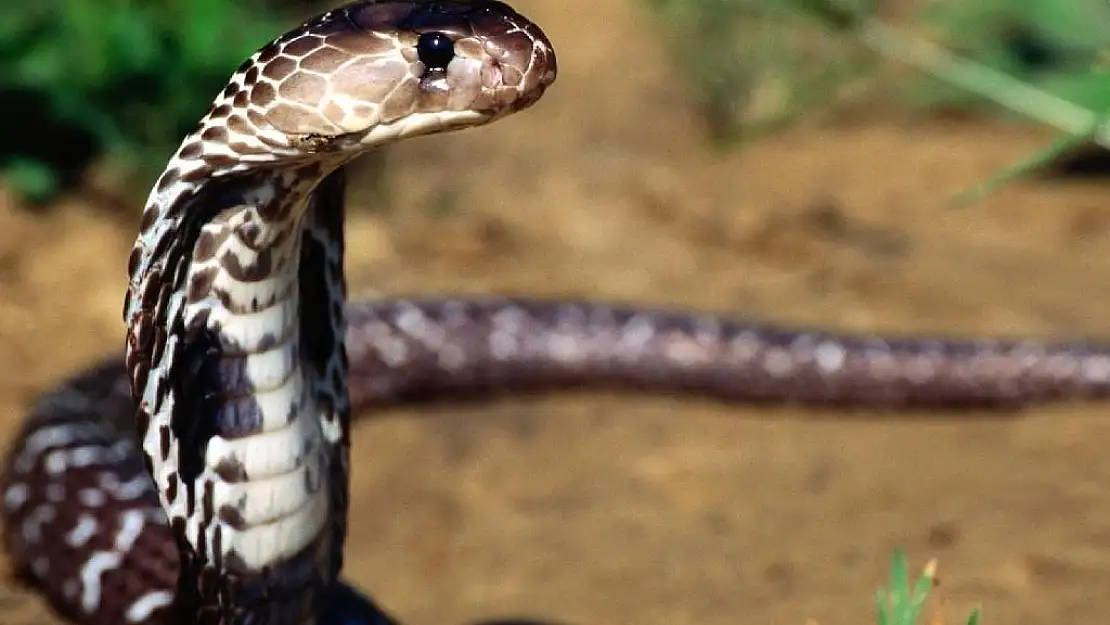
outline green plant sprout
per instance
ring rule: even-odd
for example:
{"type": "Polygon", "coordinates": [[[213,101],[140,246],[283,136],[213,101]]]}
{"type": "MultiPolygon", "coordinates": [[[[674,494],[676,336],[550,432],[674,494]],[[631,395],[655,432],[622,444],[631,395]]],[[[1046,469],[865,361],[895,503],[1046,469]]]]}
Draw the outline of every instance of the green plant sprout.
{"type": "MultiPolygon", "coordinates": [[[[934,587],[937,565],[935,560],[929,561],[924,568],[921,576],[915,583],[911,583],[905,554],[900,550],[895,552],[892,560],[889,590],[880,587],[876,597],[877,619],[878,625],[917,625],[922,609],[930,591],[934,587]]],[[[977,606],[972,611],[967,620],[965,625],[980,625],[981,608],[977,606]]]]}

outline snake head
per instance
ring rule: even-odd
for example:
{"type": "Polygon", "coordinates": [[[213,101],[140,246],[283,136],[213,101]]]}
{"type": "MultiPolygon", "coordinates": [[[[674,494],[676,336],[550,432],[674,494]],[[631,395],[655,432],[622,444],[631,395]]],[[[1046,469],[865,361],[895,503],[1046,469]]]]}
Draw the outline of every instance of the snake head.
{"type": "Polygon", "coordinates": [[[209,123],[225,121],[229,142],[241,154],[260,153],[261,149],[292,148],[293,153],[348,152],[352,154],[396,139],[483,124],[534,104],[556,77],[556,58],[551,43],[539,27],[503,3],[491,0],[418,2],[389,0],[353,3],[321,15],[265,47],[240,68],[209,114],[209,123]]]}

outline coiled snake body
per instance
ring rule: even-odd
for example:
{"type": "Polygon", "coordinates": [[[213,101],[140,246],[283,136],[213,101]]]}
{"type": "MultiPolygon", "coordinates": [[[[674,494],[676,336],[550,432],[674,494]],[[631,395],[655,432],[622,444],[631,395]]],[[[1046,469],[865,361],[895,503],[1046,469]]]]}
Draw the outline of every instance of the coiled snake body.
{"type": "Polygon", "coordinates": [[[1104,396],[1110,388],[1110,349],[1082,345],[857,337],[740,324],[712,316],[573,302],[454,298],[347,303],[343,271],[343,166],[361,153],[394,140],[487,123],[533,104],[556,77],[552,45],[539,28],[499,1],[363,1],[325,13],[270,43],[239,68],[194,133],[187,137],[152,190],[129,265],[126,355],[79,374],[41,398],[14,444],[3,481],[5,542],[15,560],[60,611],[81,625],[385,623],[389,617],[339,582],[346,519],[349,414],[354,409],[457,391],[499,391],[548,386],[605,385],[703,393],[738,401],[787,400],[867,406],[944,405],[1019,405],[1039,398],[1104,396]]]}

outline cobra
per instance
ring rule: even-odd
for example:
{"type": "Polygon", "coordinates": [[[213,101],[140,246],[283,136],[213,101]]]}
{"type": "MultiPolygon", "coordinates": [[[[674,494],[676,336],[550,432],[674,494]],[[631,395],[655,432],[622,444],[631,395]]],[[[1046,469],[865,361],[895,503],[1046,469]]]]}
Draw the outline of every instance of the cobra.
{"type": "Polygon", "coordinates": [[[237,70],[194,132],[185,139],[150,193],[129,265],[130,280],[124,307],[126,354],[76,376],[40,400],[15,442],[4,477],[5,545],[59,611],[81,625],[385,623],[391,618],[340,580],[346,513],[351,409],[455,391],[605,384],[712,394],[737,401],[781,399],[863,405],[1015,405],[1041,398],[1104,395],[1110,386],[1110,350],[1079,345],[997,341],[897,340],[759,327],[710,316],[574,302],[453,298],[348,304],[343,269],[344,166],[363,153],[397,140],[486,124],[534,104],[557,77],[553,45],[538,27],[503,3],[481,1],[359,2],[325,13],[263,47],[237,70]]]}
{"type": "Polygon", "coordinates": [[[396,140],[485,124],[534,104],[557,76],[553,47],[540,29],[505,5],[494,2],[401,2],[356,3],[324,14],[262,49],[239,68],[192,136],[186,139],[156,184],[141,218],[140,232],[129,261],[130,284],[124,308],[127,336],[126,365],[137,406],[136,425],[145,460],[182,556],[177,608],[199,623],[309,624],[319,622],[334,604],[333,591],[341,566],[347,514],[349,403],[346,381],[342,215],[315,207],[314,197],[331,192],[329,178],[355,157],[396,140]]]}

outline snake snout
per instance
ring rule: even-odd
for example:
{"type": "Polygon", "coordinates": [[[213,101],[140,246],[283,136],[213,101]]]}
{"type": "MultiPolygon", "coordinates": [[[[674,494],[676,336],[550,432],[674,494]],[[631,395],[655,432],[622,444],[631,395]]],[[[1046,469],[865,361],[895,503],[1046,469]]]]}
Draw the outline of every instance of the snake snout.
{"type": "Polygon", "coordinates": [[[536,102],[554,81],[557,74],[557,61],[553,46],[547,36],[537,25],[514,13],[517,19],[507,21],[508,29],[499,36],[489,37],[483,42],[485,51],[489,55],[488,66],[489,72],[500,78],[500,90],[509,94],[499,93],[494,96],[494,105],[502,104],[516,111],[527,107],[536,102]]]}

